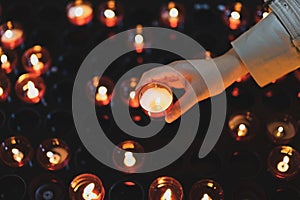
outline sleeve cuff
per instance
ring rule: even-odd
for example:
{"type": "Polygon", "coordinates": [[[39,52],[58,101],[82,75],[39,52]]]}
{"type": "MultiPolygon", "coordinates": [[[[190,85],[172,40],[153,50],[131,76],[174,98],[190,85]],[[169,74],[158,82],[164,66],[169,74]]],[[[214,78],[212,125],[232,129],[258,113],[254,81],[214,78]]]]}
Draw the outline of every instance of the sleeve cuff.
{"type": "Polygon", "coordinates": [[[270,13],[267,17],[242,35],[234,41],[233,40],[232,45],[238,55],[243,62],[254,79],[261,87],[266,85],[271,82],[296,69],[300,66],[300,54],[292,43],[289,34],[274,14],[275,13],[270,13]]]}

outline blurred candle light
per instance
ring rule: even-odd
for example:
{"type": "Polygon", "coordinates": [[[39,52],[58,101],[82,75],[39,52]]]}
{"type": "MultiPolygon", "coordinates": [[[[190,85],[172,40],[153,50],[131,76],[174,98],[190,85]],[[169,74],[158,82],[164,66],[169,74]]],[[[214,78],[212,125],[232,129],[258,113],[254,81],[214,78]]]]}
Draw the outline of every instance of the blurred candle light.
{"type": "Polygon", "coordinates": [[[229,120],[228,122],[228,126],[230,130],[232,136],[238,141],[245,141],[249,140],[255,136],[255,130],[257,125],[257,121],[253,114],[249,112],[243,112],[241,113],[237,113],[232,115],[229,120]]]}
{"type": "Polygon", "coordinates": [[[33,150],[31,146],[29,141],[25,137],[21,136],[12,136],[1,143],[0,150],[0,157],[4,164],[5,164],[10,167],[21,167],[28,164],[32,159],[33,155],[33,150]]]}
{"type": "Polygon", "coordinates": [[[19,77],[16,83],[15,88],[16,93],[19,98],[23,101],[27,103],[32,104],[39,103],[43,97],[45,93],[46,87],[42,78],[35,74],[31,74],[33,73],[29,74],[24,74],[19,77]]]}
{"type": "Polygon", "coordinates": [[[9,21],[4,24],[1,25],[0,28],[1,44],[2,42],[3,47],[11,49],[13,49],[19,46],[23,43],[24,39],[24,33],[21,27],[17,23],[10,21],[9,21]]]}
{"type": "Polygon", "coordinates": [[[268,168],[272,175],[280,179],[285,179],[289,180],[293,178],[298,174],[300,163],[300,154],[293,148],[289,146],[276,146],[270,153],[268,157],[268,168]]]}
{"type": "Polygon", "coordinates": [[[2,102],[6,101],[9,96],[11,88],[11,84],[9,79],[8,78],[5,73],[0,71],[0,102],[2,102]]]}
{"type": "Polygon", "coordinates": [[[93,18],[93,9],[90,3],[86,1],[78,0],[74,0],[76,1],[68,4],[66,9],[67,11],[67,16],[69,21],[73,24],[77,26],[82,26],[88,24],[93,18]]]}
{"type": "Polygon", "coordinates": [[[16,68],[18,59],[17,54],[13,51],[6,49],[4,49],[0,47],[0,53],[1,69],[7,74],[11,73],[15,68],[16,68]]]}
{"type": "Polygon", "coordinates": [[[161,10],[161,19],[164,24],[172,28],[177,28],[184,23],[183,7],[180,5],[174,2],[169,2],[167,6],[163,6],[161,10]]]}
{"type": "Polygon", "coordinates": [[[207,179],[204,179],[197,182],[192,186],[189,196],[189,200],[222,200],[224,199],[224,195],[222,187],[216,181],[207,179]]]}
{"type": "Polygon", "coordinates": [[[257,23],[261,20],[265,18],[269,15],[270,12],[271,11],[263,6],[259,5],[260,6],[257,6],[254,18],[255,22],[257,23]]]}
{"type": "Polygon", "coordinates": [[[103,200],[104,198],[105,193],[103,185],[101,180],[96,176],[92,174],[81,174],[74,178],[70,184],[69,191],[70,196],[71,200],[103,200]]]}
{"type": "Polygon", "coordinates": [[[284,114],[280,114],[279,116],[273,117],[269,121],[266,126],[267,132],[268,135],[271,141],[277,144],[286,144],[288,143],[296,136],[297,132],[297,126],[295,120],[290,115],[284,114]]]}
{"type": "Polygon", "coordinates": [[[143,165],[144,161],[144,150],[142,146],[138,143],[133,141],[128,140],[123,142],[118,145],[117,146],[113,153],[113,160],[114,164],[117,168],[118,169],[126,173],[134,173],[138,171],[143,165]]]}
{"type": "Polygon", "coordinates": [[[245,7],[244,6],[241,2],[236,2],[227,6],[224,12],[223,18],[225,23],[229,28],[229,29],[234,31],[237,30],[244,30],[247,24],[248,16],[248,14],[245,7]]]}
{"type": "Polygon", "coordinates": [[[42,167],[48,170],[59,170],[63,168],[68,165],[70,158],[70,150],[68,146],[65,142],[61,140],[56,138],[52,138],[44,141],[40,144],[36,154],[38,162],[42,167]]]}
{"type": "Polygon", "coordinates": [[[31,73],[35,73],[38,75],[42,74],[48,71],[49,68],[51,64],[51,60],[50,53],[44,48],[39,45],[36,45],[31,48],[25,51],[22,57],[22,63],[26,71],[31,73]]]}
{"type": "Polygon", "coordinates": [[[137,53],[142,53],[144,48],[144,38],[143,34],[142,25],[137,25],[136,30],[136,35],[134,37],[134,45],[137,53]]]}
{"type": "Polygon", "coordinates": [[[148,199],[151,200],[182,200],[183,198],[183,189],[180,183],[175,179],[171,177],[160,177],[156,179],[155,179],[150,186],[149,190],[148,199]]]}
{"type": "Polygon", "coordinates": [[[170,88],[167,86],[160,83],[150,83],[141,88],[139,95],[139,102],[142,108],[150,117],[157,118],[164,116],[166,113],[171,107],[173,100],[173,94],[170,88]]]}
{"type": "Polygon", "coordinates": [[[108,27],[114,27],[118,25],[122,22],[123,18],[123,10],[121,5],[117,2],[113,0],[108,0],[107,2],[103,2],[99,7],[99,19],[101,23],[108,27]]]}
{"type": "Polygon", "coordinates": [[[138,108],[139,106],[138,95],[136,95],[135,88],[138,82],[138,79],[134,77],[128,79],[123,81],[120,85],[119,92],[121,100],[126,104],[130,106],[128,107],[134,108],[138,108]]]}
{"type": "Polygon", "coordinates": [[[87,87],[86,89],[88,97],[92,102],[95,102],[95,105],[98,106],[106,106],[110,104],[113,94],[114,84],[110,78],[106,77],[100,77],[96,76],[92,78],[92,80],[87,83],[87,87]]]}

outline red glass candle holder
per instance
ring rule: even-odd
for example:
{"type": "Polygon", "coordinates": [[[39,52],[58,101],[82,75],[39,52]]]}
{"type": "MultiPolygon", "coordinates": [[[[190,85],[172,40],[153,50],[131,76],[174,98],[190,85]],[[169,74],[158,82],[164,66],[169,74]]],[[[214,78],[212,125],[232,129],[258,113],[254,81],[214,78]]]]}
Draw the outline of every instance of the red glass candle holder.
{"type": "Polygon", "coordinates": [[[68,165],[70,158],[70,150],[68,146],[65,142],[61,140],[56,138],[52,138],[44,141],[40,144],[36,153],[38,163],[45,169],[54,171],[55,170],[59,170],[63,168],[68,165]]]}
{"type": "Polygon", "coordinates": [[[32,159],[33,155],[33,149],[30,144],[30,143],[25,137],[21,136],[12,136],[1,143],[0,152],[0,157],[4,164],[10,167],[21,167],[28,164],[32,159]]]}
{"type": "Polygon", "coordinates": [[[138,108],[139,106],[138,96],[136,95],[135,88],[138,82],[138,79],[134,77],[133,77],[129,79],[124,81],[120,84],[120,88],[119,91],[121,99],[125,104],[129,105],[129,107],[134,108],[138,108]]]}
{"type": "Polygon", "coordinates": [[[228,5],[224,11],[223,16],[224,23],[228,26],[230,30],[244,30],[248,23],[248,13],[244,5],[240,2],[236,2],[232,4],[228,5]]]}
{"type": "Polygon", "coordinates": [[[175,179],[171,177],[160,177],[156,179],[155,179],[150,186],[149,190],[148,199],[151,200],[159,200],[163,199],[166,200],[182,200],[183,198],[183,189],[180,183],[175,179]]]}
{"type": "Polygon", "coordinates": [[[18,58],[16,53],[13,51],[8,49],[4,49],[0,47],[0,55],[1,69],[7,74],[11,73],[16,67],[18,62],[18,58]]]}
{"type": "Polygon", "coordinates": [[[293,178],[298,174],[300,163],[300,154],[293,148],[289,146],[278,146],[273,149],[270,153],[268,157],[267,164],[268,162],[268,168],[271,174],[275,177],[279,179],[284,179],[289,180],[293,178]]]}
{"type": "Polygon", "coordinates": [[[100,4],[98,13],[99,13],[98,17],[99,21],[107,27],[114,27],[118,25],[122,22],[124,16],[124,12],[122,7],[120,3],[116,1],[112,0],[108,0],[107,2],[102,2],[104,3],[100,4]]]}
{"type": "Polygon", "coordinates": [[[6,101],[8,97],[11,90],[11,85],[10,81],[6,75],[5,74],[5,73],[0,71],[0,102],[2,102],[6,101]]]}
{"type": "Polygon", "coordinates": [[[177,3],[171,1],[166,5],[165,5],[161,8],[160,15],[160,19],[162,23],[163,24],[168,27],[173,28],[177,28],[182,25],[184,24],[184,10],[183,6],[177,3]]]}
{"type": "Polygon", "coordinates": [[[139,92],[139,102],[141,107],[147,115],[151,117],[152,118],[160,118],[166,115],[166,114],[171,108],[173,104],[173,94],[171,89],[167,86],[163,84],[155,82],[154,82],[144,85],[139,92]]]}
{"type": "Polygon", "coordinates": [[[270,119],[266,126],[268,137],[269,135],[270,140],[276,144],[286,144],[288,143],[296,136],[297,132],[297,126],[295,120],[290,116],[286,114],[284,114],[271,118],[273,119],[270,119]]]}
{"type": "Polygon", "coordinates": [[[114,84],[110,78],[106,77],[100,77],[96,76],[92,78],[92,80],[87,83],[87,85],[86,89],[88,97],[91,101],[95,103],[96,106],[106,106],[110,104],[113,95],[114,85],[114,84]]]}
{"type": "Polygon", "coordinates": [[[93,10],[92,6],[89,2],[80,0],[76,0],[73,2],[68,4],[66,8],[67,16],[67,17],[70,22],[71,23],[77,26],[82,26],[88,24],[93,18],[93,10]]]}
{"type": "Polygon", "coordinates": [[[121,143],[117,145],[117,146],[113,152],[113,162],[117,169],[123,172],[128,173],[134,173],[138,171],[143,166],[144,162],[144,150],[142,146],[138,143],[137,142],[128,140],[121,143]]]}
{"type": "Polygon", "coordinates": [[[39,45],[36,45],[31,48],[25,51],[22,57],[22,63],[25,70],[30,73],[34,73],[38,75],[40,75],[47,72],[51,64],[51,58],[50,54],[47,49],[44,48],[39,45]]]}
{"type": "Polygon", "coordinates": [[[45,94],[46,88],[45,84],[42,78],[37,75],[32,73],[27,73],[29,74],[24,74],[19,77],[15,85],[15,90],[16,94],[19,98],[20,99],[26,103],[32,104],[39,103],[45,94]]]}
{"type": "Polygon", "coordinates": [[[190,200],[223,200],[224,198],[224,193],[222,187],[216,182],[212,180],[205,179],[197,182],[193,185],[190,192],[189,197],[190,200]]]}
{"type": "Polygon", "coordinates": [[[105,192],[104,187],[101,180],[96,176],[92,174],[81,174],[74,178],[70,184],[69,191],[69,195],[71,200],[103,200],[105,195],[105,192]]]}
{"type": "Polygon", "coordinates": [[[3,47],[11,49],[13,49],[19,46],[23,43],[24,39],[24,32],[22,28],[18,23],[10,21],[8,21],[0,26],[0,32],[1,42],[3,46],[3,47]]]}

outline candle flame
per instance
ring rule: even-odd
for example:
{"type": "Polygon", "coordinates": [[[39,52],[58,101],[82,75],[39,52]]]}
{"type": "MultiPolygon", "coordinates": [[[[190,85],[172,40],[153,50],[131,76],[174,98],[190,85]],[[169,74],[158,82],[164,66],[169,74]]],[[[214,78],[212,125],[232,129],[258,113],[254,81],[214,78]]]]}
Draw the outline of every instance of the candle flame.
{"type": "Polygon", "coordinates": [[[135,43],[138,44],[143,44],[144,40],[143,36],[141,34],[137,34],[135,37],[135,43]]]}
{"type": "Polygon", "coordinates": [[[129,94],[130,99],[135,99],[135,95],[136,95],[135,91],[131,91],[129,94]]]}
{"type": "Polygon", "coordinates": [[[7,30],[7,32],[6,30],[4,34],[5,36],[5,37],[9,39],[13,37],[13,32],[11,30],[7,30]]]}
{"type": "Polygon", "coordinates": [[[4,93],[4,91],[2,87],[0,85],[0,95],[1,97],[4,93]]]}
{"type": "Polygon", "coordinates": [[[18,162],[21,162],[24,157],[24,155],[19,149],[15,148],[14,147],[11,151],[13,154],[13,159],[18,162]]]}
{"type": "Polygon", "coordinates": [[[171,195],[172,197],[172,193],[171,189],[167,189],[163,195],[160,199],[161,200],[172,200],[171,195]]]}
{"type": "Polygon", "coordinates": [[[212,199],[208,194],[204,194],[202,198],[200,199],[203,200],[212,200],[212,199]]]}
{"type": "Polygon", "coordinates": [[[263,18],[266,18],[269,14],[269,12],[264,12],[263,14],[263,18]]]}
{"type": "Polygon", "coordinates": [[[116,15],[114,11],[110,9],[106,9],[104,12],[104,16],[109,19],[113,19],[116,15]]]}
{"type": "Polygon", "coordinates": [[[277,129],[276,135],[274,136],[278,137],[282,137],[284,133],[284,128],[281,126],[280,125],[277,129]]]}
{"type": "Polygon", "coordinates": [[[244,137],[243,136],[247,135],[247,130],[248,132],[246,125],[244,124],[240,124],[238,128],[238,133],[236,134],[240,137],[244,137]]]}
{"type": "Polygon", "coordinates": [[[177,18],[179,14],[179,13],[178,9],[174,7],[175,8],[171,8],[169,11],[169,16],[173,18],[177,18]]]}
{"type": "Polygon", "coordinates": [[[61,158],[60,155],[57,154],[50,151],[49,150],[46,154],[46,155],[49,159],[49,161],[50,163],[55,165],[60,163],[61,158]]]}
{"type": "Polygon", "coordinates": [[[231,14],[231,18],[235,20],[239,20],[240,19],[240,15],[239,12],[235,11],[234,10],[231,14]]]}
{"type": "Polygon", "coordinates": [[[99,199],[100,195],[100,194],[98,195],[95,193],[93,191],[95,187],[95,184],[93,183],[91,183],[85,187],[83,191],[82,196],[84,200],[95,200],[99,199]]]}
{"type": "Polygon", "coordinates": [[[26,93],[28,98],[31,99],[35,98],[39,96],[39,91],[35,86],[35,85],[32,81],[28,81],[28,83],[27,84],[23,86],[23,90],[26,91],[27,89],[27,93],[26,93]]]}
{"type": "Polygon", "coordinates": [[[79,6],[75,8],[74,13],[75,17],[79,17],[83,15],[83,11],[84,12],[82,7],[79,6]]]}
{"type": "Polygon", "coordinates": [[[7,55],[3,54],[1,56],[1,63],[4,64],[8,62],[8,59],[7,55]]]}
{"type": "Polygon", "coordinates": [[[287,172],[289,168],[289,164],[288,164],[290,160],[288,156],[284,156],[283,160],[282,161],[278,163],[277,168],[280,172],[287,172]]]}
{"type": "Polygon", "coordinates": [[[161,101],[160,97],[159,97],[155,99],[155,105],[160,105],[161,101]]]}
{"type": "Polygon", "coordinates": [[[39,62],[39,60],[36,54],[32,54],[30,57],[30,61],[32,65],[37,65],[39,62]]]}
{"type": "Polygon", "coordinates": [[[135,157],[134,157],[132,152],[125,152],[124,157],[125,155],[124,160],[124,165],[127,167],[132,167],[136,164],[136,160],[135,157]]]}
{"type": "Polygon", "coordinates": [[[106,95],[108,90],[107,89],[105,86],[100,86],[98,89],[98,93],[101,95],[106,95]]]}

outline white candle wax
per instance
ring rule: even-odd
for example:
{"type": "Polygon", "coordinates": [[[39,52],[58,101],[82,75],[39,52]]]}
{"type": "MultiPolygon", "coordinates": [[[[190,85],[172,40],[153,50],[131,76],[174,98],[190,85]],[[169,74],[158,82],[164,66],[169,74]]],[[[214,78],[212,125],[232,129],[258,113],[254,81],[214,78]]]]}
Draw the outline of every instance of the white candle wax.
{"type": "Polygon", "coordinates": [[[140,104],[142,108],[149,112],[156,113],[162,112],[166,110],[171,104],[173,99],[172,96],[172,95],[167,89],[163,88],[153,87],[154,88],[149,88],[144,92],[140,98],[140,104]]]}

